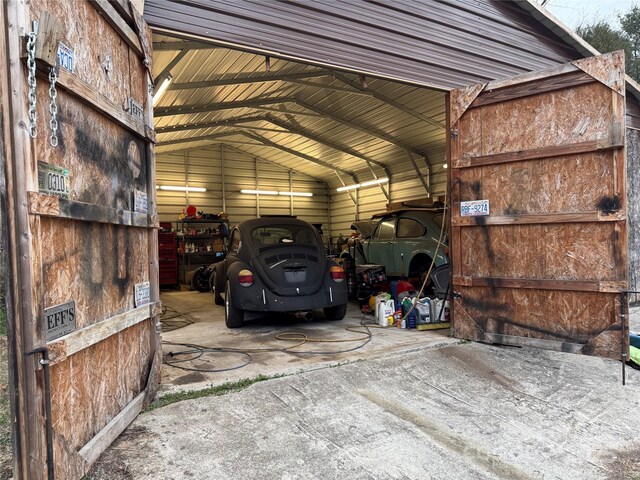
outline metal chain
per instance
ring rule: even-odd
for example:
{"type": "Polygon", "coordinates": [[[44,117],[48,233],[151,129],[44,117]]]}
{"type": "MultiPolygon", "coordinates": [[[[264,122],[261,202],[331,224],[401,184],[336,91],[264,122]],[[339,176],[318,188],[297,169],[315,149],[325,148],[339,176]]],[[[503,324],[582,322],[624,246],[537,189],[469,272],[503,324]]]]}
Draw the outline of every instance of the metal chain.
{"type": "Polygon", "coordinates": [[[28,109],[29,125],[28,129],[30,137],[35,139],[37,135],[37,122],[36,99],[36,73],[35,50],[36,33],[31,31],[28,35],[27,48],[28,85],[28,99],[29,107],[28,109]]]}
{"type": "Polygon", "coordinates": [[[57,94],[56,88],[57,76],[56,70],[53,66],[49,72],[49,78],[50,84],[49,93],[50,101],[49,110],[51,114],[50,126],[51,130],[51,135],[49,140],[52,147],[56,147],[58,144],[58,139],[57,132],[58,128],[57,113],[57,106],[56,102],[57,94]]]}

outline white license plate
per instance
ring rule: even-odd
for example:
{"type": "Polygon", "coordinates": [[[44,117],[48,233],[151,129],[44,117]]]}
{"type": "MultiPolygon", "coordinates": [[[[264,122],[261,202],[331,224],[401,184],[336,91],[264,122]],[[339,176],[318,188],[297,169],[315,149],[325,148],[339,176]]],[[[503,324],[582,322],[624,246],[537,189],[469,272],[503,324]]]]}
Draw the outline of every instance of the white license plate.
{"type": "Polygon", "coordinates": [[[471,201],[461,202],[460,207],[460,216],[484,216],[490,214],[489,205],[489,200],[479,200],[475,201],[471,201]]]}
{"type": "Polygon", "coordinates": [[[67,169],[43,162],[38,162],[38,182],[39,192],[50,195],[54,195],[68,200],[70,188],[69,170],[67,169]]]}

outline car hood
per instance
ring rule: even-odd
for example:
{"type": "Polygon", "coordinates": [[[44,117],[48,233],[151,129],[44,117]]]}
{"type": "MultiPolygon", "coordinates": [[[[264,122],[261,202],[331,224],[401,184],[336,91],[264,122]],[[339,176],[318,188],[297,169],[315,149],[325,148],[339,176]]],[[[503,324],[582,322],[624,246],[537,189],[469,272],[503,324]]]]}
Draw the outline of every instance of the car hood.
{"type": "Polygon", "coordinates": [[[272,292],[282,296],[297,296],[314,294],[319,291],[323,284],[326,267],[326,257],[318,249],[301,246],[291,246],[279,245],[279,246],[259,253],[252,262],[256,271],[263,282],[272,292]]]}
{"type": "Polygon", "coordinates": [[[363,221],[352,222],[351,229],[356,231],[361,234],[364,239],[370,238],[377,223],[369,220],[363,221]]]}

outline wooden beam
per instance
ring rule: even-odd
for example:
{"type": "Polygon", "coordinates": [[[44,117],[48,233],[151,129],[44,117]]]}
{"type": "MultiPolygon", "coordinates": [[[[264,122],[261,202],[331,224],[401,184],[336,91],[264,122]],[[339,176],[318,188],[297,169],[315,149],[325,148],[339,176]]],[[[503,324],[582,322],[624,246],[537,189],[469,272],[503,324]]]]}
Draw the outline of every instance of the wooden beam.
{"type": "Polygon", "coordinates": [[[526,150],[473,157],[465,157],[452,159],[452,168],[464,168],[522,161],[585,153],[623,148],[625,143],[622,139],[605,138],[596,140],[557,146],[542,147],[526,150]]]}
{"type": "Polygon", "coordinates": [[[146,304],[124,313],[109,318],[88,326],[57,339],[47,344],[50,358],[51,364],[59,363],[63,361],[67,358],[83,350],[103,341],[112,336],[124,330],[150,318],[155,304],[146,304]]]}
{"type": "Polygon", "coordinates": [[[572,280],[540,279],[531,279],[487,277],[453,276],[453,285],[457,286],[472,287],[516,288],[523,289],[555,290],[566,291],[586,292],[619,293],[627,288],[627,282],[621,281],[594,281],[572,280]]]}
{"type": "MultiPolygon", "coordinates": [[[[138,118],[128,114],[121,105],[116,104],[101,94],[91,86],[78,78],[77,76],[64,69],[60,69],[58,79],[58,85],[70,93],[76,96],[78,100],[92,107],[96,110],[112,120],[119,125],[127,129],[148,141],[155,142],[155,134],[152,126],[147,126],[143,121],[138,118]]],[[[38,71],[40,76],[48,79],[48,72],[40,69],[38,71]]]]}
{"type": "Polygon", "coordinates": [[[90,3],[107,21],[114,29],[133,50],[139,57],[144,58],[144,52],[137,35],[125,21],[115,8],[111,4],[108,0],[92,0],[90,3]]]}
{"type": "Polygon", "coordinates": [[[286,73],[277,73],[269,75],[255,75],[238,76],[224,75],[216,79],[211,79],[197,82],[175,83],[170,85],[168,90],[185,90],[244,84],[261,83],[279,81],[297,81],[300,79],[320,77],[328,75],[330,72],[326,70],[320,70],[312,72],[286,73]]]}
{"type": "Polygon", "coordinates": [[[477,217],[458,217],[450,219],[453,227],[459,227],[493,225],[513,225],[536,224],[569,223],[610,222],[625,221],[627,216],[625,211],[620,211],[609,214],[605,214],[598,211],[590,212],[543,214],[496,215],[477,217]]]}
{"type": "Polygon", "coordinates": [[[581,71],[578,71],[555,76],[532,83],[519,84],[490,91],[486,90],[471,103],[469,108],[471,108],[503,102],[519,98],[586,84],[596,82],[594,78],[587,74],[581,71]]]}
{"type": "Polygon", "coordinates": [[[60,198],[56,196],[43,194],[31,191],[28,194],[29,213],[33,215],[64,218],[80,221],[112,224],[136,227],[157,228],[158,224],[157,218],[147,214],[117,209],[109,207],[70,200],[60,198]]]}
{"type": "Polygon", "coordinates": [[[115,417],[95,436],[79,451],[80,456],[86,460],[89,465],[93,464],[99,457],[132,422],[141,413],[146,391],[144,391],[137,396],[115,417]]]}
{"type": "Polygon", "coordinates": [[[488,343],[495,344],[512,345],[516,346],[538,348],[548,350],[558,351],[568,353],[575,353],[580,354],[586,345],[584,344],[554,340],[499,334],[484,332],[481,341],[488,343]]]}

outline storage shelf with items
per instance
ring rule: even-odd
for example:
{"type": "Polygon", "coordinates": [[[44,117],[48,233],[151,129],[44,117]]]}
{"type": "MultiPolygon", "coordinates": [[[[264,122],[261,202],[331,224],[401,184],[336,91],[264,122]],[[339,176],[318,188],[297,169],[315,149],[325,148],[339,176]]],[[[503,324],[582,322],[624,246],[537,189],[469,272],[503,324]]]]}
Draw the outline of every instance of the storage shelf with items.
{"type": "Polygon", "coordinates": [[[217,262],[225,258],[226,252],[225,240],[229,232],[229,228],[226,219],[186,219],[175,222],[178,241],[177,251],[180,262],[180,278],[182,283],[188,283],[187,273],[201,266],[217,262]]]}

